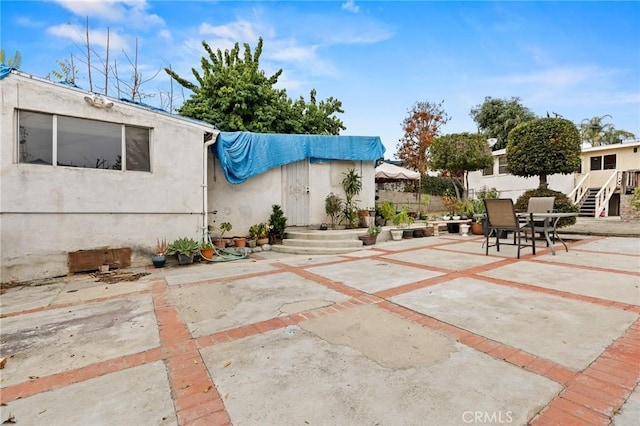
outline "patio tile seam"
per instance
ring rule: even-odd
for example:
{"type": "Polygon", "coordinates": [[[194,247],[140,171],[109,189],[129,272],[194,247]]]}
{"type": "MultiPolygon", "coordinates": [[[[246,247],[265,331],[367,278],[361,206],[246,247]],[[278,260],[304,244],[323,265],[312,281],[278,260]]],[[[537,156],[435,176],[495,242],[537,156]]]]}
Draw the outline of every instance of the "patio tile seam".
{"type": "Polygon", "coordinates": [[[20,398],[26,398],[41,393],[50,391],[73,384],[82,382],[108,374],[115,373],[127,369],[158,361],[162,359],[161,349],[157,347],[139,353],[124,355],[120,357],[102,361],[81,367],[47,376],[40,377],[24,382],[2,388],[0,392],[1,403],[5,404],[20,398]]]}
{"type": "Polygon", "coordinates": [[[198,349],[197,342],[192,336],[187,326],[181,319],[177,308],[168,301],[168,284],[165,280],[154,282],[152,289],[152,294],[160,338],[162,355],[166,365],[168,378],[177,419],[180,425],[191,424],[199,419],[214,416],[229,424],[229,416],[214,382],[210,376],[198,349]],[[204,399],[201,394],[207,394],[204,399]]]}
{"type": "Polygon", "coordinates": [[[306,269],[285,265],[282,270],[293,273],[305,279],[313,282],[350,297],[358,297],[368,294],[360,290],[356,289],[341,282],[330,279],[306,269]]]}
{"type": "Polygon", "coordinates": [[[270,270],[244,274],[232,275],[222,277],[191,281],[177,284],[170,285],[170,287],[186,287],[207,285],[224,283],[230,280],[234,281],[239,280],[247,279],[269,275],[273,275],[283,272],[276,268],[275,270],[270,270]]]}
{"type": "Polygon", "coordinates": [[[274,330],[285,328],[292,325],[297,325],[302,322],[326,316],[354,308],[360,305],[367,305],[381,303],[382,299],[369,295],[365,295],[347,300],[340,301],[327,306],[310,310],[272,318],[255,323],[243,325],[238,327],[223,330],[207,335],[196,338],[195,341],[198,348],[201,349],[219,344],[241,339],[255,335],[265,333],[274,330]]]}
{"type": "Polygon", "coordinates": [[[587,271],[603,272],[612,273],[616,273],[640,277],[640,273],[638,272],[624,270],[593,266],[576,264],[572,264],[551,260],[547,260],[532,258],[531,261],[536,263],[548,265],[553,265],[563,267],[569,267],[573,269],[579,269],[587,271]]]}
{"type": "Polygon", "coordinates": [[[579,247],[574,249],[577,251],[590,254],[599,255],[597,254],[610,255],[617,255],[625,257],[635,258],[637,259],[639,255],[634,253],[614,252],[610,251],[596,250],[585,249],[579,247]]]}
{"type": "Polygon", "coordinates": [[[537,286],[533,284],[526,284],[483,275],[472,276],[471,278],[494,284],[540,293],[552,295],[574,300],[605,306],[614,307],[623,310],[633,310],[639,307],[637,306],[626,303],[569,292],[537,286]]]}
{"type": "Polygon", "coordinates": [[[445,333],[460,343],[498,359],[506,362],[564,385],[578,373],[574,370],[552,361],[524,351],[473,332],[426,315],[389,301],[385,301],[377,305],[396,315],[409,320],[423,327],[436,331],[445,333]]]}
{"type": "Polygon", "coordinates": [[[54,310],[68,308],[68,307],[96,303],[127,298],[133,296],[145,295],[150,293],[150,290],[142,290],[133,292],[114,295],[80,301],[49,305],[20,311],[5,313],[0,314],[0,318],[7,318],[54,310]]]}
{"type": "Polygon", "coordinates": [[[386,257],[382,257],[378,256],[380,258],[379,260],[395,264],[397,265],[410,267],[418,269],[425,270],[430,272],[434,272],[446,274],[456,272],[449,269],[441,268],[436,266],[426,265],[409,261],[395,259],[386,257]]]}
{"type": "Polygon", "coordinates": [[[586,368],[567,381],[565,389],[538,415],[533,424],[545,424],[555,421],[556,410],[561,410],[592,424],[609,424],[613,415],[618,412],[640,381],[640,344],[640,319],[634,322],[624,333],[610,345],[586,368]]]}
{"type": "Polygon", "coordinates": [[[437,276],[418,281],[413,282],[390,288],[373,293],[374,295],[383,299],[387,299],[399,295],[446,282],[466,276],[466,274],[459,272],[453,272],[446,274],[437,276]]]}

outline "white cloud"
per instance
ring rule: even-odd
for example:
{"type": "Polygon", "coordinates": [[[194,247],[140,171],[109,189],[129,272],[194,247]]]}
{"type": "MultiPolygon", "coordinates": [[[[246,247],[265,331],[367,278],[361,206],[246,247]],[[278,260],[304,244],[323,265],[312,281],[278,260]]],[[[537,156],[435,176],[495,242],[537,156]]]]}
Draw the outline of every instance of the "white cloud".
{"type": "Polygon", "coordinates": [[[212,35],[216,37],[242,43],[243,42],[255,42],[259,37],[254,24],[248,21],[242,20],[238,20],[228,24],[216,26],[213,26],[207,23],[202,23],[199,29],[199,34],[207,36],[208,35],[212,35]]]}
{"type": "Polygon", "coordinates": [[[357,13],[359,12],[360,8],[358,5],[356,5],[354,0],[347,0],[346,2],[342,4],[341,8],[350,12],[357,13]]]}
{"type": "Polygon", "coordinates": [[[162,29],[158,34],[160,38],[167,40],[172,40],[172,36],[170,31],[165,29],[162,29]]]}
{"type": "Polygon", "coordinates": [[[149,5],[146,0],[56,0],[54,1],[74,14],[81,17],[91,17],[107,21],[130,23],[137,25],[159,25],[164,24],[164,20],[155,14],[151,14],[147,12],[149,5]]]}

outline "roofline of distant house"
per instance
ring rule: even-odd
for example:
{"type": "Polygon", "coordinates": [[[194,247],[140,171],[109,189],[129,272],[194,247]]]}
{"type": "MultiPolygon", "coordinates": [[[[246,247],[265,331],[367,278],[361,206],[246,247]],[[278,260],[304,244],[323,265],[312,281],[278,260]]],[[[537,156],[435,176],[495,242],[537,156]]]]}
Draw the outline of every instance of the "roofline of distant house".
{"type": "MultiPolygon", "coordinates": [[[[587,146],[583,146],[581,150],[583,152],[591,152],[611,149],[631,147],[640,146],[640,140],[630,140],[632,141],[627,141],[620,143],[593,147],[587,146]]],[[[496,150],[491,153],[495,156],[497,156],[506,154],[506,149],[502,149],[496,150]]]]}

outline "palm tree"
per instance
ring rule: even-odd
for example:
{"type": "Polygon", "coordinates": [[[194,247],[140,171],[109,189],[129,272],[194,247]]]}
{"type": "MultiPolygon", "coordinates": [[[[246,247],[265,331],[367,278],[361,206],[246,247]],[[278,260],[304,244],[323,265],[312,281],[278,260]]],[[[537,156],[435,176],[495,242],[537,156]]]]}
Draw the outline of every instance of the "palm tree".
{"type": "Polygon", "coordinates": [[[609,123],[603,123],[606,117],[611,118],[613,117],[610,115],[606,115],[599,117],[597,116],[590,119],[584,119],[580,124],[579,129],[582,142],[587,142],[591,144],[591,146],[596,146],[603,145],[603,138],[606,133],[614,130],[614,126],[609,123]]]}

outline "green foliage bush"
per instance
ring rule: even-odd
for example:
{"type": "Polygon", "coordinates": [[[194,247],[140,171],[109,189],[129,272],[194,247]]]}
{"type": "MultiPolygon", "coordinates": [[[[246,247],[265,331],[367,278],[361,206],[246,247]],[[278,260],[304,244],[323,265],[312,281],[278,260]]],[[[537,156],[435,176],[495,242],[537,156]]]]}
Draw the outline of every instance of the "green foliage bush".
{"type": "MultiPolygon", "coordinates": [[[[571,201],[564,193],[547,189],[538,188],[538,189],[527,191],[518,198],[515,204],[516,211],[521,212],[526,212],[528,207],[528,200],[532,197],[546,197],[553,196],[555,197],[554,206],[554,210],[561,213],[570,212],[574,213],[579,211],[579,208],[571,202],[571,201]]],[[[576,217],[570,217],[568,218],[561,218],[558,222],[557,227],[560,228],[566,226],[572,225],[576,223],[576,217]]]]}
{"type": "Polygon", "coordinates": [[[273,204],[272,207],[272,212],[270,217],[269,224],[271,231],[277,240],[281,240],[284,238],[287,219],[284,215],[281,206],[273,204]]]}
{"type": "Polygon", "coordinates": [[[422,184],[421,189],[423,193],[429,194],[435,196],[442,196],[446,194],[448,189],[452,193],[456,193],[455,186],[459,187],[458,188],[458,193],[462,193],[464,189],[459,181],[455,181],[448,177],[444,177],[423,175],[422,180],[422,184]]]}

